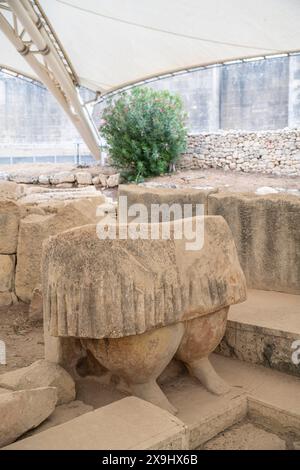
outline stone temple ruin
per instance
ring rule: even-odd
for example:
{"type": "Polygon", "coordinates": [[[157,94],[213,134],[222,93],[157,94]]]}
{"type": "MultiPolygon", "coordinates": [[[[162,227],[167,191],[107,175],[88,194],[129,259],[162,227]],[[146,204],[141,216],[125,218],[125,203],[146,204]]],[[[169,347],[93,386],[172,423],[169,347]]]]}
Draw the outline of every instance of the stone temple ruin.
{"type": "MultiPolygon", "coordinates": [[[[28,366],[6,372],[4,365],[0,366],[0,446],[9,449],[146,449],[190,449],[223,447],[219,432],[232,433],[228,428],[238,425],[237,432],[252,436],[257,446],[284,448],[289,438],[296,449],[300,434],[299,371],[297,353],[300,282],[299,259],[300,202],[297,196],[273,194],[264,196],[219,191],[215,188],[163,188],[153,185],[119,185],[118,196],[127,197],[128,206],[141,202],[148,209],[153,204],[203,204],[204,216],[193,215],[190,222],[202,222],[204,237],[202,249],[186,251],[187,235],[179,240],[175,235],[180,219],[172,219],[169,239],[123,239],[118,225],[116,239],[99,239],[97,227],[103,216],[108,218],[105,224],[117,226],[119,205],[94,187],[58,188],[0,182],[0,228],[1,232],[0,299],[2,306],[30,304],[29,320],[44,323],[44,354],[28,366]],[[120,429],[119,435],[106,431],[111,427],[120,429]]],[[[157,228],[160,236],[165,222],[160,222],[157,228]]],[[[146,223],[142,226],[149,231],[152,225],[146,223]]]]}

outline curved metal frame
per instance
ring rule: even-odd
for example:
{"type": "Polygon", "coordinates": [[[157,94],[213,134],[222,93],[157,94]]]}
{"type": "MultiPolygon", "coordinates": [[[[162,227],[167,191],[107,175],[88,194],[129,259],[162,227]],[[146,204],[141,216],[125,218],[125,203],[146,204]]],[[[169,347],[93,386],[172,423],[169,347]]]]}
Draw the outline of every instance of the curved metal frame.
{"type": "Polygon", "coordinates": [[[99,134],[78,91],[78,80],[52,28],[44,17],[40,5],[34,0],[7,0],[0,3],[0,7],[6,11],[6,17],[0,12],[0,28],[8,39],[31,67],[36,75],[55,97],[71,120],[94,157],[99,160],[101,143],[99,134]],[[7,13],[11,14],[7,20],[7,13]],[[30,40],[25,40],[26,35],[30,40]]]}

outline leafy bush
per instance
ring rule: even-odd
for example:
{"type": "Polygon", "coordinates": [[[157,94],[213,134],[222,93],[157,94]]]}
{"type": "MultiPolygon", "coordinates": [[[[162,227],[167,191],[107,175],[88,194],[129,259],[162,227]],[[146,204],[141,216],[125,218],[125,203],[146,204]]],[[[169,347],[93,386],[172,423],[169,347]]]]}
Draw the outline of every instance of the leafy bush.
{"type": "Polygon", "coordinates": [[[144,177],[158,175],[169,171],[170,166],[177,160],[181,152],[186,149],[187,135],[185,124],[186,115],[183,109],[183,105],[180,97],[165,91],[157,91],[144,87],[134,89],[129,93],[123,93],[115,100],[109,102],[104,111],[103,115],[101,131],[107,142],[112,163],[117,167],[123,170],[123,175],[130,181],[141,181],[144,177]]]}

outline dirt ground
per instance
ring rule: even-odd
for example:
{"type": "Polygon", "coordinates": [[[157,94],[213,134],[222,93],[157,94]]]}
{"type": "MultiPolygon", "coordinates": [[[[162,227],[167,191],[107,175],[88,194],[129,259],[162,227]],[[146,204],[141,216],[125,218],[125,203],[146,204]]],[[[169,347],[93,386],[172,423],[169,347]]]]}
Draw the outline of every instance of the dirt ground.
{"type": "Polygon", "coordinates": [[[162,183],[183,185],[187,187],[196,186],[202,187],[209,186],[225,191],[242,192],[255,192],[256,188],[265,187],[277,188],[287,190],[287,189],[300,191],[300,177],[283,177],[253,173],[248,173],[229,171],[210,169],[199,170],[179,171],[172,174],[163,176],[156,178],[152,178],[151,181],[162,183]]]}
{"type": "MultiPolygon", "coordinates": [[[[295,190],[300,190],[300,177],[295,177],[266,175],[257,173],[248,173],[210,169],[199,170],[177,171],[171,174],[155,178],[149,179],[145,182],[153,181],[159,183],[176,184],[186,186],[212,186],[224,191],[245,192],[251,192],[256,190],[257,188],[266,186],[268,187],[295,190]]],[[[48,174],[63,171],[70,171],[77,172],[83,170],[71,164],[41,164],[43,163],[28,164],[24,164],[6,165],[0,165],[0,172],[4,172],[17,174],[21,172],[24,173],[29,173],[33,175],[48,174]]],[[[85,168],[84,171],[99,172],[99,163],[85,168]]],[[[103,173],[111,174],[117,172],[110,167],[103,167],[103,173]]]]}
{"type": "Polygon", "coordinates": [[[28,319],[28,305],[22,303],[9,307],[0,307],[0,339],[5,342],[6,348],[6,353],[7,365],[0,365],[0,374],[12,370],[29,365],[35,361],[43,357],[44,349],[42,323],[32,322],[28,319]]]}

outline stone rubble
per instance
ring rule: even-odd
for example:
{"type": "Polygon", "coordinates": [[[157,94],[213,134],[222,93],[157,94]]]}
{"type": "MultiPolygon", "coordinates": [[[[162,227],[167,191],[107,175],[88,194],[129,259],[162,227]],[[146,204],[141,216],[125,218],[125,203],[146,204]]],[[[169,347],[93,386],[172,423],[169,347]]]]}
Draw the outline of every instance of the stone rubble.
{"type": "Polygon", "coordinates": [[[85,171],[67,171],[55,172],[52,174],[36,174],[36,171],[31,172],[27,170],[23,171],[13,172],[13,165],[11,173],[4,172],[0,172],[0,180],[1,182],[5,181],[17,184],[30,185],[54,186],[57,188],[66,188],[88,186],[94,185],[94,186],[98,185],[111,188],[119,186],[120,177],[120,173],[106,174],[99,173],[99,170],[85,171]]]}

